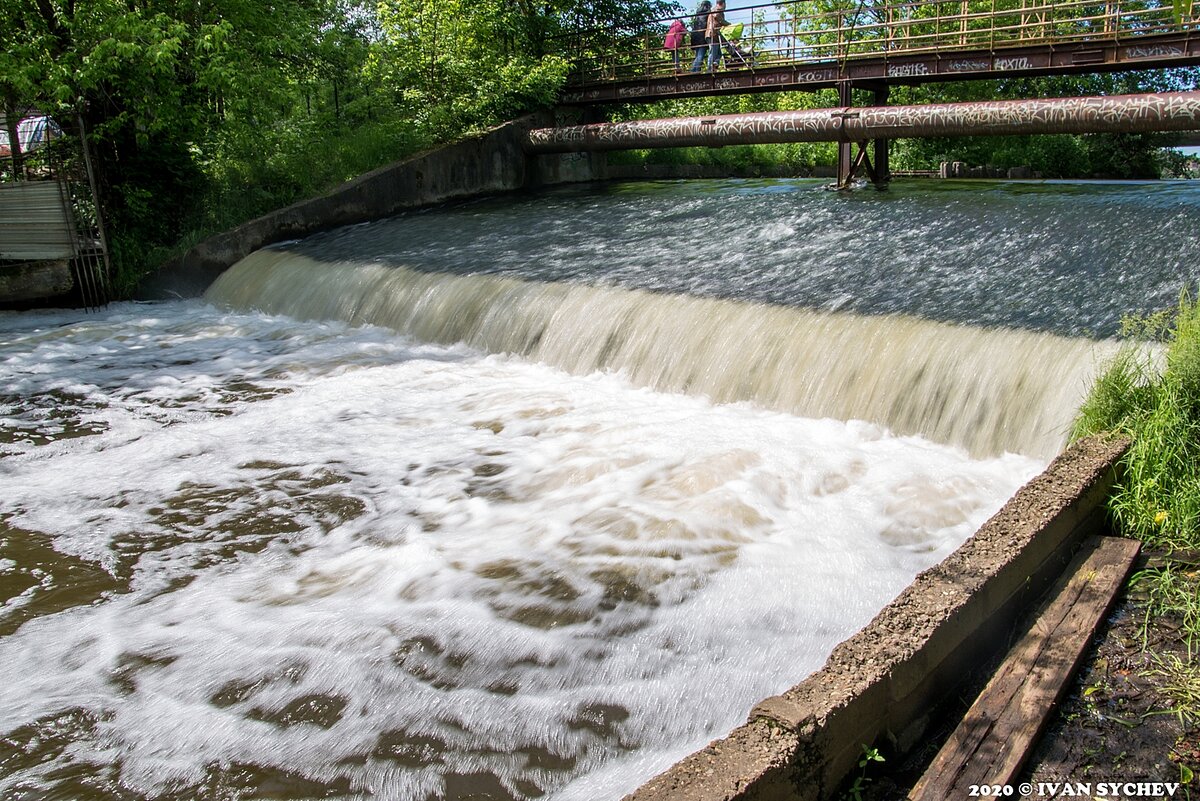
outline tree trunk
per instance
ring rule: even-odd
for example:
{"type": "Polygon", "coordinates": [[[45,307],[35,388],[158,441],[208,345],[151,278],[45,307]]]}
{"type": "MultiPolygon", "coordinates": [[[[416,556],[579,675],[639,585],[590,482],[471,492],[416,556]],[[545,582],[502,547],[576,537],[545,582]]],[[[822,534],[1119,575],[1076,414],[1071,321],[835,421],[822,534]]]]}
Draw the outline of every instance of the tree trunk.
{"type": "Polygon", "coordinates": [[[4,97],[5,124],[9,141],[14,178],[19,181],[23,176],[24,170],[23,156],[18,132],[19,114],[15,92],[11,87],[6,87],[4,97]]]}

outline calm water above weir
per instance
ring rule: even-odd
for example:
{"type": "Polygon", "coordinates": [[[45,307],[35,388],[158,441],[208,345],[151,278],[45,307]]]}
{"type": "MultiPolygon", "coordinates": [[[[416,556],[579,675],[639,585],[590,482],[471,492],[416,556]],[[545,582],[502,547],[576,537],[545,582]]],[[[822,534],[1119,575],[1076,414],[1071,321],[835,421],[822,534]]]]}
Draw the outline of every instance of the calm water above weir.
{"type": "Polygon", "coordinates": [[[10,799],[459,798],[613,799],[741,721],[755,701],[799,681],[922,569],[948,554],[1051,456],[1104,343],[1075,336],[1085,330],[1111,334],[1121,311],[1167,305],[1200,264],[1200,190],[1167,185],[911,187],[839,198],[807,181],[626,185],[479,202],[354,228],[250,256],[200,301],[113,307],[102,313],[0,314],[0,795],[10,799]]]}

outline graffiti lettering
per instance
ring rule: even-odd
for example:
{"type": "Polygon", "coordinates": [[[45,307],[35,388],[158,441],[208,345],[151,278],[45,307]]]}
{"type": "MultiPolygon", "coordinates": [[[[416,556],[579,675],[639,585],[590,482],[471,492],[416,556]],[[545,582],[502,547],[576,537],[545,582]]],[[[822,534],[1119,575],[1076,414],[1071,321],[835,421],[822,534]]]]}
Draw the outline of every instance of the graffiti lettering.
{"type": "Polygon", "coordinates": [[[1185,55],[1182,48],[1176,46],[1158,45],[1153,46],[1136,46],[1126,48],[1125,54],[1127,58],[1151,58],[1177,56],[1185,55]]]}
{"type": "Polygon", "coordinates": [[[930,73],[929,67],[922,63],[914,63],[910,64],[898,64],[888,65],[887,71],[888,77],[904,77],[926,75],[930,73]]]}
{"type": "Polygon", "coordinates": [[[950,62],[948,66],[949,70],[953,72],[978,71],[986,71],[991,67],[990,62],[986,60],[956,60],[950,62]]]}
{"type": "Polygon", "coordinates": [[[1000,71],[1032,69],[1033,65],[1028,57],[1016,57],[1012,58],[995,58],[995,69],[1000,71]]]}
{"type": "Polygon", "coordinates": [[[632,87],[620,87],[619,94],[622,97],[636,97],[645,95],[648,92],[647,87],[643,86],[634,86],[632,87]]]}
{"type": "Polygon", "coordinates": [[[835,76],[834,70],[824,69],[797,73],[796,80],[799,83],[812,82],[818,82],[832,80],[835,76]]]}

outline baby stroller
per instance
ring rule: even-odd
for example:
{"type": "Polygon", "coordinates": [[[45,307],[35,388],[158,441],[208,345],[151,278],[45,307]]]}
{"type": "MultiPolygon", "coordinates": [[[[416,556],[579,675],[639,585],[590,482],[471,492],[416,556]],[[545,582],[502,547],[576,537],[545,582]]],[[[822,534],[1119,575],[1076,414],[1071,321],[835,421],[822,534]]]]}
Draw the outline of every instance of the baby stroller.
{"type": "Polygon", "coordinates": [[[754,48],[752,43],[748,46],[743,46],[741,41],[744,30],[744,23],[730,24],[721,29],[721,37],[726,55],[726,64],[728,69],[753,68],[755,64],[754,48]]]}

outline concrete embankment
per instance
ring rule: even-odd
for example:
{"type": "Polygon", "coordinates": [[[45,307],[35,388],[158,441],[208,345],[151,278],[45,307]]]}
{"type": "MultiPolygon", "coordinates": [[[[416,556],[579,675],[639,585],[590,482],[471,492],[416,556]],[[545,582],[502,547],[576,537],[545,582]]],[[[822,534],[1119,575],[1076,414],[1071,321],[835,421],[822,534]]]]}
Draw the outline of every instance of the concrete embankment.
{"type": "Polygon", "coordinates": [[[1104,503],[1117,477],[1118,463],[1129,442],[1094,438],[1075,443],[1022,489],[966,543],[940,563],[922,574],[867,626],[835,648],[823,668],[783,694],[763,700],[751,712],[749,722],[683,760],[627,797],[627,801],[718,801],[774,799],[817,801],[830,798],[859,759],[863,744],[874,744],[902,754],[919,743],[938,713],[938,706],[1005,643],[1016,622],[1055,580],[1085,536],[1105,530],[1104,503]]]}
{"type": "Polygon", "coordinates": [[[581,154],[527,157],[524,148],[529,129],[550,121],[529,116],[500,126],[487,132],[390,164],[339,185],[325,194],[285,207],[202,241],[181,256],[171,260],[140,284],[138,298],[149,299],[199,295],[228,267],[258,249],[277,242],[300,238],[328,229],[380,219],[407,210],[445,202],[554,184],[604,179],[604,156],[581,154]]]}

